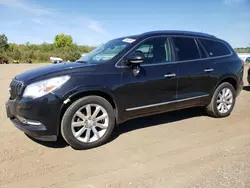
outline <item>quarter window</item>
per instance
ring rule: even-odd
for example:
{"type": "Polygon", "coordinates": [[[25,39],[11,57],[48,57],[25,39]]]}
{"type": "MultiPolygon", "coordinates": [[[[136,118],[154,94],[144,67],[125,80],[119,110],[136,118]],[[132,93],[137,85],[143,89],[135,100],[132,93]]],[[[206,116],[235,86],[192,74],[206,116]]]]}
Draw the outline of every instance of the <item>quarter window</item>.
{"type": "Polygon", "coordinates": [[[211,40],[203,39],[199,39],[199,40],[204,47],[208,53],[210,57],[214,57],[218,56],[229,55],[231,52],[229,48],[224,44],[221,42],[211,40]]]}
{"type": "Polygon", "coordinates": [[[177,37],[173,37],[174,49],[175,49],[176,57],[178,61],[182,61],[198,59],[200,58],[200,56],[195,40],[193,38],[177,37]]]}
{"type": "Polygon", "coordinates": [[[135,50],[133,51],[139,51],[143,53],[145,57],[144,63],[142,64],[149,64],[166,63],[171,61],[170,48],[169,42],[168,38],[164,37],[155,37],[157,38],[152,38],[147,40],[142,44],[135,50]]]}

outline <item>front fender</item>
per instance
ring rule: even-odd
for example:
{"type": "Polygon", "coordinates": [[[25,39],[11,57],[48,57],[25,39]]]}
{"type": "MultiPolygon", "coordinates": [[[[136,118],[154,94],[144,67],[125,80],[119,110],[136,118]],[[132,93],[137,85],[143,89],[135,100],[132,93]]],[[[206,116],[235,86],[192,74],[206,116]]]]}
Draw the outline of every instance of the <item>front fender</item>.
{"type": "Polygon", "coordinates": [[[110,96],[113,100],[115,97],[112,91],[113,90],[111,90],[107,88],[95,86],[89,87],[84,86],[80,86],[78,87],[77,87],[73,89],[66,94],[62,97],[63,100],[70,99],[80,94],[84,93],[93,92],[93,93],[96,92],[100,92],[110,96]]]}
{"type": "Polygon", "coordinates": [[[119,108],[116,102],[115,97],[111,89],[100,87],[88,87],[80,86],[68,92],[68,94],[62,97],[63,103],[61,109],[61,113],[63,114],[68,107],[76,100],[85,96],[94,95],[99,96],[104,98],[109,102],[110,102],[112,106],[113,106],[115,111],[116,121],[119,122],[119,108]]]}

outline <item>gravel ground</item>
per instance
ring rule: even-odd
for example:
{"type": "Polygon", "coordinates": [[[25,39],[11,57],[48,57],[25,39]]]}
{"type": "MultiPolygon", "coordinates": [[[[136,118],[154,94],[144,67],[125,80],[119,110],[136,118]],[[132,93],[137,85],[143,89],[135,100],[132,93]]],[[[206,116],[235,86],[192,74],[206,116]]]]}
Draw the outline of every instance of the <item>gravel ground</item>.
{"type": "Polygon", "coordinates": [[[201,109],[189,109],[133,120],[120,125],[115,132],[112,140],[107,144],[98,148],[84,151],[76,151],[61,141],[55,143],[35,142],[16,129],[6,117],[4,105],[9,95],[7,89],[12,77],[19,73],[42,65],[19,64],[21,65],[0,65],[0,84],[1,88],[0,105],[0,188],[8,188],[27,187],[44,188],[51,187],[58,188],[125,188],[129,187],[134,188],[207,188],[250,188],[250,119],[249,115],[250,93],[250,88],[246,85],[237,100],[235,108],[230,117],[221,119],[215,119],[206,116],[201,109]]]}

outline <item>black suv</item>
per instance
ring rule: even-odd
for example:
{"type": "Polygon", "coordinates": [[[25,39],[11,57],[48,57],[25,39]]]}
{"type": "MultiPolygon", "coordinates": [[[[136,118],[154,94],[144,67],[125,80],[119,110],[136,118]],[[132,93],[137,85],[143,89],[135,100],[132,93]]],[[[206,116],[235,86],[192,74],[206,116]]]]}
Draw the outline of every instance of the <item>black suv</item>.
{"type": "Polygon", "coordinates": [[[100,46],[74,63],[65,63],[47,66],[17,75],[12,81],[9,88],[10,97],[6,105],[7,114],[14,125],[30,136],[42,140],[56,140],[60,133],[68,144],[77,149],[85,149],[98,146],[106,142],[111,135],[116,125],[133,118],[186,108],[198,106],[203,106],[209,115],[216,117],[227,117],[234,108],[236,98],[242,89],[243,85],[243,63],[230,45],[226,42],[211,35],[201,33],[182,31],[156,31],[133,36],[124,37],[112,40],[100,46]]]}

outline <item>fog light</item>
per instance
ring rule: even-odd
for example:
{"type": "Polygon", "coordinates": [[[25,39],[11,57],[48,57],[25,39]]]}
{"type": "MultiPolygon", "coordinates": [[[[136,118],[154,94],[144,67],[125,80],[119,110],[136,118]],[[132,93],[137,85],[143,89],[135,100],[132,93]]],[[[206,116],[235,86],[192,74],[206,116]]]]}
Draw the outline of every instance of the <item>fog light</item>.
{"type": "Polygon", "coordinates": [[[24,124],[33,125],[37,126],[42,125],[40,122],[32,120],[29,120],[19,116],[16,117],[20,120],[18,121],[22,122],[24,124]]]}

